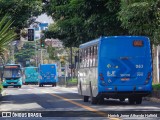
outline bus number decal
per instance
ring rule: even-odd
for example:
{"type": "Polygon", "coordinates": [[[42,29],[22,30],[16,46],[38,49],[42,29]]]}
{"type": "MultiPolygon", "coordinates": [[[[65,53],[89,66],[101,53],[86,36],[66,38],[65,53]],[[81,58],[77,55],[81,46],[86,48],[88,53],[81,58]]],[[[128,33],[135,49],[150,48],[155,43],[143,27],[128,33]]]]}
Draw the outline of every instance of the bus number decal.
{"type": "Polygon", "coordinates": [[[141,64],[137,65],[136,64],[136,68],[143,68],[143,65],[141,64]]]}
{"type": "Polygon", "coordinates": [[[143,76],[143,72],[137,72],[137,76],[143,76]]]}

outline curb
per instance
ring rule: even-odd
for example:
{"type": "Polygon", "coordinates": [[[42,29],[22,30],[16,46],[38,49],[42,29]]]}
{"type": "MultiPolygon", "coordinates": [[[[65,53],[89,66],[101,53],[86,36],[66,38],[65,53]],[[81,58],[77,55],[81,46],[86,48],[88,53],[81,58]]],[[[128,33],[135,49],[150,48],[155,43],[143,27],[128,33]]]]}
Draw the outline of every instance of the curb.
{"type": "Polygon", "coordinates": [[[142,100],[149,101],[159,103],[160,103],[160,99],[153,97],[146,97],[142,100]]]}
{"type": "Polygon", "coordinates": [[[0,94],[0,98],[3,96],[5,96],[5,91],[3,90],[0,94]]]}

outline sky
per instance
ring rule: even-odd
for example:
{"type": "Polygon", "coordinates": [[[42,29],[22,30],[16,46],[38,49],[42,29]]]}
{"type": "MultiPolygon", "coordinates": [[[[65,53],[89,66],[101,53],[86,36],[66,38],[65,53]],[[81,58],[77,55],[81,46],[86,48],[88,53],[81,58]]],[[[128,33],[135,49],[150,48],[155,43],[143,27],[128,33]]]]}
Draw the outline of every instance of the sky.
{"type": "Polygon", "coordinates": [[[46,15],[47,14],[43,14],[41,15],[35,20],[42,23],[49,23],[49,24],[53,23],[53,22],[52,18],[46,15]]]}

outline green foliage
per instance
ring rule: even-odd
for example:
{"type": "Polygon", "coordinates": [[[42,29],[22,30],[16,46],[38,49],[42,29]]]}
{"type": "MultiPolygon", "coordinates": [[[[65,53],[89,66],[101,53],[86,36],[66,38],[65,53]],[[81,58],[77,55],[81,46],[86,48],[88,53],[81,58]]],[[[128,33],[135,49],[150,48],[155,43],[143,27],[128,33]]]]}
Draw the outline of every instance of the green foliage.
{"type": "Polygon", "coordinates": [[[121,0],[121,10],[119,13],[119,18],[122,23],[122,26],[126,29],[128,30],[131,35],[143,35],[148,36],[152,38],[152,43],[156,44],[160,42],[160,41],[158,41],[160,37],[158,34],[160,30],[160,9],[159,11],[160,5],[160,0],[132,0],[124,1],[126,0],[121,0]]]}
{"type": "Polygon", "coordinates": [[[59,60],[59,57],[57,55],[57,51],[58,53],[57,49],[50,46],[47,47],[47,51],[49,54],[49,59],[54,60],[59,60]]]}
{"type": "Polygon", "coordinates": [[[0,94],[2,92],[3,88],[2,83],[0,83],[0,94]]]}
{"type": "Polygon", "coordinates": [[[15,34],[13,29],[10,29],[10,28],[13,23],[12,19],[10,19],[9,20],[8,15],[6,15],[1,19],[0,24],[0,55],[4,56],[4,51],[6,51],[6,48],[9,43],[16,38],[16,34],[15,34]]]}
{"type": "Polygon", "coordinates": [[[15,57],[17,64],[19,62],[23,64],[25,67],[26,65],[26,61],[31,61],[29,60],[35,56],[35,47],[34,43],[30,43],[28,42],[24,44],[22,49],[18,50],[18,48],[15,52],[15,57]]]}
{"type": "Polygon", "coordinates": [[[13,25],[14,26],[17,28],[22,28],[26,26],[27,24],[28,26],[28,22],[33,22],[31,21],[27,21],[33,16],[37,16],[41,14],[42,12],[42,7],[43,9],[42,5],[43,5],[41,0],[32,0],[34,1],[30,0],[0,0],[0,9],[1,13],[0,14],[0,18],[3,17],[6,13],[6,9],[7,11],[7,12],[13,19],[15,21],[13,25]]]}
{"type": "Polygon", "coordinates": [[[154,90],[160,90],[160,84],[154,84],[152,85],[153,89],[154,90]]]}
{"type": "Polygon", "coordinates": [[[55,22],[52,26],[49,27],[49,31],[46,32],[46,37],[58,38],[63,41],[65,46],[68,47],[75,46],[79,46],[79,44],[89,41],[92,39],[99,37],[102,35],[120,35],[128,33],[123,29],[121,28],[121,24],[119,20],[117,18],[117,14],[119,10],[120,6],[120,2],[119,1],[107,0],[93,0],[89,1],[83,0],[60,0],[62,1],[57,0],[53,0],[49,2],[51,3],[46,5],[46,12],[50,15],[51,15],[55,22]]]}
{"type": "Polygon", "coordinates": [[[71,83],[73,84],[76,83],[74,84],[78,83],[78,82],[77,78],[74,78],[67,80],[67,83],[71,83]]]}

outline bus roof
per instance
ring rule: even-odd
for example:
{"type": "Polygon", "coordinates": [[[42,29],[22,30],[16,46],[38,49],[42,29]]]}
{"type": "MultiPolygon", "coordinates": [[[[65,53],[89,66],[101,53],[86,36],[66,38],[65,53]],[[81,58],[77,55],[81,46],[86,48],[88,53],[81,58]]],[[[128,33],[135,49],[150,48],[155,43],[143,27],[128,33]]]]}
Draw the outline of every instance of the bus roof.
{"type": "Polygon", "coordinates": [[[31,66],[29,66],[27,67],[24,68],[37,68],[39,67],[31,66]]]}
{"type": "Polygon", "coordinates": [[[94,45],[98,43],[99,43],[100,40],[104,38],[106,39],[107,38],[111,38],[109,39],[114,38],[127,38],[125,37],[132,38],[130,37],[139,38],[148,38],[145,36],[105,36],[98,38],[94,40],[90,41],[80,45],[80,48],[83,48],[94,45]]]}
{"type": "Polygon", "coordinates": [[[49,65],[47,66],[55,65],[57,64],[39,64],[42,66],[46,66],[49,65]]]}
{"type": "Polygon", "coordinates": [[[80,45],[80,48],[84,48],[88,46],[94,45],[98,43],[100,39],[99,38],[94,40],[93,40],[80,45]]]}
{"type": "Polygon", "coordinates": [[[22,66],[19,64],[7,64],[4,66],[15,66],[13,65],[18,66],[22,66]]]}

